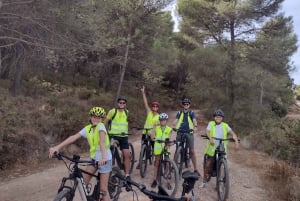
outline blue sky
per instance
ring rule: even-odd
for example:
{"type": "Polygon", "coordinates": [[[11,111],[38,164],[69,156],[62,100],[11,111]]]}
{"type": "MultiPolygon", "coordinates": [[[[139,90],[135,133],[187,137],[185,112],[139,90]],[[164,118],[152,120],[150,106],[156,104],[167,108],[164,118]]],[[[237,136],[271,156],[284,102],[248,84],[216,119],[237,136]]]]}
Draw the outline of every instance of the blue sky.
{"type": "Polygon", "coordinates": [[[297,35],[298,39],[298,44],[297,42],[298,47],[298,51],[294,54],[291,60],[293,61],[297,69],[295,72],[291,72],[290,75],[294,80],[294,83],[298,85],[300,85],[300,1],[298,0],[285,0],[282,5],[282,9],[281,11],[285,13],[285,16],[291,16],[293,17],[294,31],[297,35]]]}
{"type": "MultiPolygon", "coordinates": [[[[295,71],[290,73],[290,76],[294,79],[294,83],[298,85],[300,85],[300,0],[285,0],[282,5],[282,7],[281,12],[285,12],[285,16],[292,16],[293,18],[294,31],[296,34],[298,38],[298,44],[297,42],[298,47],[298,51],[292,56],[291,60],[294,64],[296,68],[296,70],[295,71]]],[[[172,13],[173,19],[175,18],[175,14],[174,12],[177,0],[174,0],[172,4],[170,5],[168,9],[173,10],[171,11],[172,13]]],[[[173,21],[175,22],[174,31],[178,31],[178,20],[173,21]]]]}

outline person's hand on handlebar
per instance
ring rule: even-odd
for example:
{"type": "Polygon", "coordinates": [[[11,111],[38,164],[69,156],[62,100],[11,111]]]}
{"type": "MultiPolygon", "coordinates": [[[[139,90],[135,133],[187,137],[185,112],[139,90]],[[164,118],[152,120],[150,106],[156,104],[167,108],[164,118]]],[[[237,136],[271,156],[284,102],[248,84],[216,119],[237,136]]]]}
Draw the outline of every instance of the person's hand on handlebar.
{"type": "Polygon", "coordinates": [[[49,150],[49,158],[52,158],[55,153],[59,153],[59,149],[56,145],[55,147],[51,147],[49,150]]]}

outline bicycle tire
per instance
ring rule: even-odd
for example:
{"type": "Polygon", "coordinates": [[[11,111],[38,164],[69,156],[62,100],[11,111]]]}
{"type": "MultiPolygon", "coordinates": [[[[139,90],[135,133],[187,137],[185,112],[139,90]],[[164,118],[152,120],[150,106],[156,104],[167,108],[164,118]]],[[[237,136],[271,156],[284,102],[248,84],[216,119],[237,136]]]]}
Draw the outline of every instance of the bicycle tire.
{"type": "Polygon", "coordinates": [[[131,164],[130,165],[129,174],[131,174],[133,170],[135,161],[135,154],[133,145],[130,143],[129,144],[130,158],[130,162],[131,164]]]}
{"type": "Polygon", "coordinates": [[[189,148],[187,146],[184,151],[183,156],[184,163],[186,168],[189,168],[190,166],[190,155],[188,151],[189,148]]]}
{"type": "Polygon", "coordinates": [[[54,201],[63,201],[63,200],[67,201],[71,201],[73,200],[73,196],[71,190],[72,189],[66,188],[63,189],[58,193],[54,199],[54,201]]]}
{"type": "Polygon", "coordinates": [[[143,144],[141,149],[140,158],[139,156],[140,171],[139,171],[142,178],[146,177],[145,176],[145,175],[147,168],[147,157],[148,159],[147,152],[147,146],[144,144],[143,144]]]}
{"type": "Polygon", "coordinates": [[[179,178],[178,169],[174,161],[169,158],[167,158],[163,161],[161,161],[159,168],[158,181],[159,185],[163,187],[170,196],[174,197],[177,191],[179,182],[179,178]]]}
{"type": "Polygon", "coordinates": [[[122,181],[116,176],[114,175],[118,175],[121,174],[121,171],[119,167],[115,166],[113,166],[111,171],[109,177],[108,189],[110,197],[112,201],[117,201],[121,192],[121,183],[122,181]]]}
{"type": "Polygon", "coordinates": [[[183,159],[184,161],[183,156],[183,150],[181,146],[178,146],[176,150],[174,160],[178,169],[178,173],[180,176],[180,180],[181,178],[181,177],[183,166],[183,159]]]}
{"type": "Polygon", "coordinates": [[[217,190],[219,201],[226,201],[228,197],[229,193],[229,174],[228,167],[226,159],[222,158],[224,159],[220,159],[218,163],[217,180],[217,190]]]}

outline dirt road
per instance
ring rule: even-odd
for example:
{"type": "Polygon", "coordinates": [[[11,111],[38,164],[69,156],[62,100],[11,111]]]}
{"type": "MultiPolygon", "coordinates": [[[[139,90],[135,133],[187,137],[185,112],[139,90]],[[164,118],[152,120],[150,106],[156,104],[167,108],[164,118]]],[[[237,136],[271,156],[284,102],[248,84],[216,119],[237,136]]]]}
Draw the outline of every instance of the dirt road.
{"type": "MultiPolygon", "coordinates": [[[[0,183],[0,201],[52,201],[56,194],[59,184],[61,178],[67,174],[67,170],[63,163],[50,159],[52,160],[40,165],[45,169],[35,171],[35,173],[14,172],[16,174],[2,176],[0,183]]],[[[268,193],[264,188],[261,180],[260,179],[261,167],[252,167],[247,164],[254,159],[259,160],[260,155],[254,152],[249,151],[242,149],[236,152],[232,148],[229,152],[228,158],[230,171],[230,201],[268,201],[268,193]]],[[[215,178],[213,178],[203,190],[199,188],[200,181],[196,182],[195,189],[196,195],[201,197],[203,201],[217,201],[217,193],[215,189],[215,178]]],[[[202,163],[205,140],[201,139],[199,135],[195,135],[195,145],[197,157],[197,162],[202,173],[202,163]]],[[[147,174],[145,178],[141,179],[138,170],[134,169],[131,178],[136,181],[145,184],[150,188],[150,186],[152,179],[153,166],[150,166],[147,174]]],[[[119,200],[133,200],[132,192],[127,192],[123,189],[119,200]]],[[[140,142],[139,138],[135,137],[130,140],[134,145],[137,154],[139,152],[140,146],[140,142]]],[[[140,200],[150,200],[141,193],[137,191],[140,200]]],[[[205,124],[200,127],[202,132],[205,128],[205,124]]],[[[177,193],[177,194],[179,196],[181,192],[181,187],[177,193]]],[[[176,116],[173,112],[170,116],[176,116]]],[[[79,200],[78,196],[75,200],[79,200]]]]}

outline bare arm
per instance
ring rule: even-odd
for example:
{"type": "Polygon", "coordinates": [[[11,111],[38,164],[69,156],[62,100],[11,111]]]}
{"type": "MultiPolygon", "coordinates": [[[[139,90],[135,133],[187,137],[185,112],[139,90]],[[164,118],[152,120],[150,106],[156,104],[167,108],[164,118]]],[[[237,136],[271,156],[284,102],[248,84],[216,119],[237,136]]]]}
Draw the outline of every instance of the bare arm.
{"type": "Polygon", "coordinates": [[[100,149],[102,157],[102,158],[99,162],[98,164],[100,165],[104,165],[107,160],[106,150],[105,139],[106,135],[105,137],[106,133],[104,131],[100,130],[99,133],[100,138],[99,139],[100,149]]]}
{"type": "Polygon", "coordinates": [[[194,130],[195,133],[198,129],[197,127],[198,127],[197,119],[195,117],[193,120],[194,130]]]}
{"type": "Polygon", "coordinates": [[[59,152],[60,149],[70,144],[71,144],[77,140],[81,137],[80,133],[77,133],[75,134],[71,136],[70,136],[62,142],[59,144],[55,146],[50,148],[49,151],[49,158],[52,158],[54,153],[59,152]]]}
{"type": "Polygon", "coordinates": [[[144,85],[141,89],[142,94],[145,108],[148,114],[149,111],[151,111],[151,109],[148,104],[147,98],[145,92],[145,87],[144,85]]]}
{"type": "Polygon", "coordinates": [[[239,145],[238,138],[236,134],[232,129],[229,133],[233,138],[235,141],[235,148],[238,149],[239,149],[239,145]]]}

